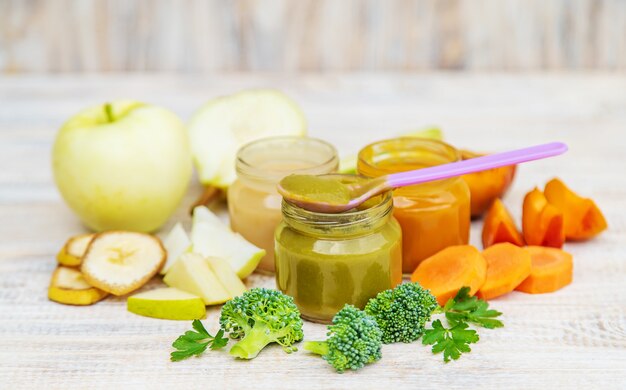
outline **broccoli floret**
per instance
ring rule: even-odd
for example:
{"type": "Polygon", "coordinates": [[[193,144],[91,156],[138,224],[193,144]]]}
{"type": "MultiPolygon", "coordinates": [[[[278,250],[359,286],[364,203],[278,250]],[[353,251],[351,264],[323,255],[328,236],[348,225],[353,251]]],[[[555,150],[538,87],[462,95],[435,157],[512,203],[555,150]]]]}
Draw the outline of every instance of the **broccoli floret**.
{"type": "Polygon", "coordinates": [[[364,310],[368,314],[375,318],[383,333],[382,340],[385,344],[397,342],[409,343],[418,339],[424,331],[425,323],[429,321],[433,312],[438,306],[436,299],[429,291],[423,288],[417,283],[405,283],[394,288],[382,292],[368,302],[364,310]]]}
{"type": "Polygon", "coordinates": [[[254,288],[242,295],[234,298],[226,303],[221,310],[220,325],[225,332],[229,332],[232,339],[241,339],[230,349],[230,354],[240,359],[253,359],[267,345],[274,342],[282,345],[284,350],[289,353],[298,349],[291,345],[303,339],[303,323],[300,317],[300,313],[294,302],[292,297],[285,295],[278,291],[264,288],[254,288]]]}
{"type": "Polygon", "coordinates": [[[320,355],[340,373],[348,369],[357,370],[381,358],[382,333],[374,318],[362,311],[351,305],[346,305],[336,314],[328,328],[328,337],[326,341],[313,341],[304,343],[304,349],[320,355]]]}

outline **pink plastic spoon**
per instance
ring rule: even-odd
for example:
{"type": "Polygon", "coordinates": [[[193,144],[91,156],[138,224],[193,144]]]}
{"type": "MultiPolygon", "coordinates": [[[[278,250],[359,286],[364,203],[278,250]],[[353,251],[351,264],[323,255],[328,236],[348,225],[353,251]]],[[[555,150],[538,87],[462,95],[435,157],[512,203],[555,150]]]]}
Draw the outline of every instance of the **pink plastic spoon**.
{"type": "Polygon", "coordinates": [[[504,166],[512,165],[559,155],[567,151],[567,147],[564,143],[553,142],[501,153],[492,154],[452,163],[387,175],[372,179],[358,179],[353,175],[332,174],[319,176],[299,175],[290,175],[283,179],[278,186],[279,193],[288,201],[300,207],[311,211],[325,213],[337,213],[346,211],[358,206],[367,200],[386,191],[396,188],[449,178],[471,173],[504,166]]]}

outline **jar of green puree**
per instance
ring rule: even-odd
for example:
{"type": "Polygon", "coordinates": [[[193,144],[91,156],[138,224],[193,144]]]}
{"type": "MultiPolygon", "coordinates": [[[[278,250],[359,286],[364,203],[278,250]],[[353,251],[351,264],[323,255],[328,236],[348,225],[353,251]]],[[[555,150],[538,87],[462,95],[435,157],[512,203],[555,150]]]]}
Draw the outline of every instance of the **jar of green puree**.
{"type": "Polygon", "coordinates": [[[330,214],[308,211],[283,200],[282,207],[283,220],[275,232],[275,261],[277,286],[283,292],[293,297],[304,318],[311,321],[327,323],[347,303],[362,309],[370,298],[382,291],[393,287],[400,283],[402,278],[402,251],[400,226],[393,216],[391,193],[386,193],[368,201],[358,208],[340,214],[330,214]]]}

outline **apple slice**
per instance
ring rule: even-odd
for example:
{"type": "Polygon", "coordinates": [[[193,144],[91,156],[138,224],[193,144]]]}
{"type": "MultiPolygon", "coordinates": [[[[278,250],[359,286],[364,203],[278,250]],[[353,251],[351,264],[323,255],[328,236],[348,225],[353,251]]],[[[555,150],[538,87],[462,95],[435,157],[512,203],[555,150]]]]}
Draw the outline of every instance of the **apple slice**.
{"type": "Polygon", "coordinates": [[[163,243],[167,253],[167,258],[165,264],[161,269],[160,274],[164,275],[172,265],[180,256],[191,248],[191,242],[181,223],[177,223],[172,229],[163,243]]]}
{"type": "Polygon", "coordinates": [[[206,260],[203,256],[196,253],[185,253],[174,263],[163,279],[164,283],[168,285],[201,297],[206,305],[222,304],[232,298],[225,288],[221,284],[206,260]]]}
{"type": "Polygon", "coordinates": [[[217,257],[207,257],[206,260],[222,285],[227,291],[232,298],[241,295],[248,290],[245,285],[225,260],[217,257]]]}
{"type": "Polygon", "coordinates": [[[236,179],[235,161],[237,150],[246,143],[262,138],[273,136],[305,136],[307,127],[305,118],[300,108],[295,102],[280,91],[268,89],[243,91],[229,96],[219,97],[209,101],[194,114],[188,126],[192,151],[200,179],[203,184],[223,188],[228,187],[236,179]]]}
{"type": "Polygon", "coordinates": [[[237,233],[235,233],[207,208],[203,206],[199,206],[194,209],[193,218],[193,223],[191,235],[192,247],[192,251],[200,254],[206,257],[217,257],[226,260],[239,278],[243,279],[251,274],[257,266],[261,259],[266,253],[266,251],[257,247],[250,243],[237,233]]]}
{"type": "Polygon", "coordinates": [[[94,234],[82,234],[70,238],[65,244],[61,250],[57,255],[57,260],[60,265],[69,266],[80,266],[84,253],[94,237],[94,234]]]}
{"type": "Polygon", "coordinates": [[[106,297],[108,293],[92,286],[87,282],[80,271],[74,268],[59,266],[53,273],[48,291],[48,298],[53,301],[64,304],[73,305],[90,305],[97,302],[106,297]]]}
{"type": "Polygon", "coordinates": [[[203,318],[206,314],[206,308],[203,300],[197,296],[175,288],[160,288],[136,294],[128,298],[127,303],[127,310],[133,313],[144,316],[163,319],[178,320],[191,320],[203,318]]]}
{"type": "Polygon", "coordinates": [[[152,235],[134,232],[113,231],[96,234],[83,257],[81,269],[88,283],[110,293],[118,296],[126,294],[135,290],[142,286],[159,271],[165,261],[166,253],[159,239],[152,235]]]}

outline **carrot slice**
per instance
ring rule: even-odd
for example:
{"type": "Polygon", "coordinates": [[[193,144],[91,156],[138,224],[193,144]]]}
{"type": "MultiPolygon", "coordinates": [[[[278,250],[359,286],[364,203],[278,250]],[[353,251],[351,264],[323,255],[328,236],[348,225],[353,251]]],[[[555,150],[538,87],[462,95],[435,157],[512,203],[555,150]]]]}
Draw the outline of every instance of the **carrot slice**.
{"type": "Polygon", "coordinates": [[[509,243],[499,243],[484,250],[482,254],[487,262],[487,272],[485,281],[477,293],[477,296],[485,300],[491,299],[508,293],[512,291],[530,275],[531,271],[531,255],[524,249],[509,243]]]}
{"type": "Polygon", "coordinates": [[[525,196],[523,204],[522,226],[524,238],[528,245],[534,245],[554,247],[559,248],[563,245],[565,238],[563,222],[563,213],[557,208],[549,203],[543,193],[535,188],[525,196]]]}
{"type": "Polygon", "coordinates": [[[512,217],[502,202],[498,197],[492,204],[484,219],[482,234],[482,240],[484,249],[491,246],[491,245],[504,242],[508,242],[518,246],[523,246],[524,242],[523,237],[516,227],[512,217]]]}
{"type": "Polygon", "coordinates": [[[449,246],[421,262],[410,278],[414,282],[418,282],[435,296],[440,305],[443,305],[458,292],[459,289],[465,286],[470,287],[469,296],[473,296],[485,280],[487,269],[487,265],[486,261],[480,252],[474,247],[469,245],[449,246]]]}
{"type": "Polygon", "coordinates": [[[552,292],[560,289],[572,282],[573,274],[573,259],[572,255],[560,249],[537,246],[530,246],[523,248],[531,255],[532,265],[531,273],[515,290],[533,294],[538,294],[552,292]]]}
{"type": "Polygon", "coordinates": [[[581,240],[588,239],[598,234],[607,228],[607,223],[601,211],[591,199],[582,197],[578,195],[570,189],[560,180],[555,178],[547,183],[545,187],[545,195],[549,203],[559,209],[563,214],[563,221],[566,239],[577,240],[581,240]]]}

